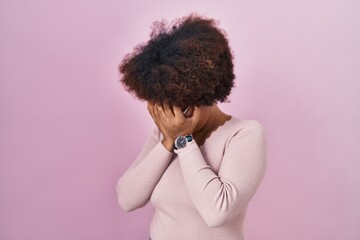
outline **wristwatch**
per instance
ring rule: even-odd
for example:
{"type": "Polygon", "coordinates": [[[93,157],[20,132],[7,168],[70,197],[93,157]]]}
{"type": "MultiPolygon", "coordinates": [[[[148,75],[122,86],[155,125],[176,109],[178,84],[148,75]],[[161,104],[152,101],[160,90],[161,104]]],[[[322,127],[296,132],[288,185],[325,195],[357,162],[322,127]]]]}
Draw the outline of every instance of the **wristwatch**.
{"type": "Polygon", "coordinates": [[[173,146],[175,150],[181,149],[186,147],[187,146],[189,142],[193,141],[193,139],[192,135],[186,135],[184,136],[178,136],[175,140],[174,146],[173,146]]]}

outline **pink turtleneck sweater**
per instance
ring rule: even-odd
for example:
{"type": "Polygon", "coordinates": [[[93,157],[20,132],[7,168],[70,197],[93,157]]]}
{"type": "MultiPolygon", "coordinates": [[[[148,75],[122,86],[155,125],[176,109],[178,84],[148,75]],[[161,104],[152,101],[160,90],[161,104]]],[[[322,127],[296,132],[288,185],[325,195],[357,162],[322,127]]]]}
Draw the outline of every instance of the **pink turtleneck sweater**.
{"type": "Polygon", "coordinates": [[[163,137],[159,129],[155,128],[146,141],[139,155],[124,174],[117,180],[116,189],[119,205],[126,211],[131,211],[144,206],[149,200],[154,208],[154,212],[150,227],[151,240],[244,240],[243,224],[248,204],[261,183],[266,171],[266,139],[263,126],[256,120],[245,119],[241,120],[233,117],[219,127],[208,137],[203,145],[199,146],[194,140],[185,148],[177,150],[173,153],[168,151],[161,142],[163,137]]]}

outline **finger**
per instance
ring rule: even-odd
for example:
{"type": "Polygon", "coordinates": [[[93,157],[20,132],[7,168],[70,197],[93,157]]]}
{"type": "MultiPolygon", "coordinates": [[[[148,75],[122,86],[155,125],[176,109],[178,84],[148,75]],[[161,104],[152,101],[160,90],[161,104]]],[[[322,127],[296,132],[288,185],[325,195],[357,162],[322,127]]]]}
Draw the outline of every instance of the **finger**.
{"type": "Polygon", "coordinates": [[[162,106],[164,106],[164,111],[167,117],[169,117],[173,118],[175,116],[172,109],[168,103],[166,103],[162,106]]]}
{"type": "Polygon", "coordinates": [[[160,109],[159,111],[160,108],[159,103],[155,103],[154,106],[154,110],[157,115],[161,114],[160,113],[160,109]]]}
{"type": "Polygon", "coordinates": [[[154,108],[154,103],[153,103],[149,101],[147,103],[147,108],[149,112],[153,112],[154,108]]]}
{"type": "Polygon", "coordinates": [[[152,118],[155,120],[155,114],[154,103],[150,102],[147,103],[147,108],[152,118]]]}
{"type": "Polygon", "coordinates": [[[156,104],[157,121],[158,124],[160,129],[165,129],[168,124],[168,118],[165,113],[163,106],[161,103],[157,103],[159,104],[156,104]]]}
{"type": "Polygon", "coordinates": [[[154,113],[157,117],[159,115],[158,108],[158,104],[156,103],[154,103],[153,110],[154,113]]]}
{"type": "Polygon", "coordinates": [[[174,114],[176,118],[183,119],[185,118],[181,109],[182,108],[176,107],[178,106],[173,106],[173,108],[174,114]]]}
{"type": "Polygon", "coordinates": [[[155,102],[153,110],[154,117],[154,121],[155,123],[162,132],[163,130],[163,120],[165,119],[164,115],[161,111],[161,106],[158,106],[161,104],[156,104],[155,102]]]}
{"type": "Polygon", "coordinates": [[[158,109],[161,114],[166,116],[166,113],[164,109],[164,104],[162,103],[163,104],[159,104],[159,109],[158,109]]]}
{"type": "Polygon", "coordinates": [[[164,119],[165,117],[166,119],[166,116],[163,110],[162,105],[163,104],[155,103],[155,113],[157,117],[157,118],[159,121],[164,119]]]}

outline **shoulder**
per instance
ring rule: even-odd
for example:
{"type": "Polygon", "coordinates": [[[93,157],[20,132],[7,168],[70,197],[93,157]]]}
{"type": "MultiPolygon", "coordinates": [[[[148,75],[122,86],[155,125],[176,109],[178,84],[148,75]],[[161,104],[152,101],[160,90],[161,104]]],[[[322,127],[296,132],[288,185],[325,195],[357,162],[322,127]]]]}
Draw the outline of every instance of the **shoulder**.
{"type": "Polygon", "coordinates": [[[241,119],[234,117],[232,117],[231,121],[227,126],[227,144],[229,144],[232,140],[237,139],[238,139],[253,141],[265,140],[266,136],[265,135],[265,128],[263,124],[259,121],[254,119],[241,119]]]}
{"type": "Polygon", "coordinates": [[[233,116],[231,119],[231,123],[229,127],[235,133],[237,133],[241,131],[245,131],[261,132],[265,132],[265,128],[263,124],[259,121],[254,119],[241,119],[233,116]]]}

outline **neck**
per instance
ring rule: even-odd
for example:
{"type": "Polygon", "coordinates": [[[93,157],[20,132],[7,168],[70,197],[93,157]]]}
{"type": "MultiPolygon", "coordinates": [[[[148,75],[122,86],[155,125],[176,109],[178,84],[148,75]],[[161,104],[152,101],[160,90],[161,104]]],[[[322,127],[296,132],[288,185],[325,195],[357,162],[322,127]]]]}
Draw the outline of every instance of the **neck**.
{"type": "Polygon", "coordinates": [[[199,130],[194,132],[194,134],[198,135],[202,135],[207,133],[210,132],[215,129],[219,126],[224,124],[231,116],[227,115],[220,110],[217,105],[212,105],[214,106],[209,107],[209,112],[208,116],[209,116],[206,120],[206,121],[203,125],[199,130]]]}

